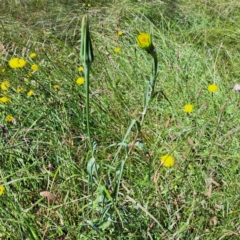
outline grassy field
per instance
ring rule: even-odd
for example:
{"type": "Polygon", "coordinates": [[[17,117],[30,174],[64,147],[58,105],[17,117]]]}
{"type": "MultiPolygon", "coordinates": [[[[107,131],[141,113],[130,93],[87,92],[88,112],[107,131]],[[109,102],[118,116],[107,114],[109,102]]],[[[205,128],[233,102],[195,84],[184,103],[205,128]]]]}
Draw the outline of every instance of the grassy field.
{"type": "Polygon", "coordinates": [[[0,0],[0,131],[0,239],[157,239],[240,239],[240,171],[240,132],[239,93],[233,90],[233,86],[240,83],[240,4],[238,0],[148,0],[96,1],[62,0],[0,0]],[[81,38],[81,21],[84,14],[88,14],[95,58],[90,73],[90,139],[87,133],[86,111],[83,64],[79,58],[81,38]],[[136,39],[140,32],[151,34],[158,57],[158,72],[154,93],[144,111],[144,98],[152,70],[152,56],[137,45],[136,39]],[[13,68],[8,64],[12,58],[20,58],[27,63],[21,68],[13,68]],[[174,164],[169,167],[161,161],[166,154],[174,158],[174,164]]]}

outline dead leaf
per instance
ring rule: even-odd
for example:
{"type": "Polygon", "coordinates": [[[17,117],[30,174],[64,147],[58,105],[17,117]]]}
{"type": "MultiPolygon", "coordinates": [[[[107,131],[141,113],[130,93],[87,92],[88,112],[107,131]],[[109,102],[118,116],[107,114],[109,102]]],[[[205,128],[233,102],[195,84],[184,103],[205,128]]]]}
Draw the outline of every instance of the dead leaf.
{"type": "Polygon", "coordinates": [[[122,181],[122,187],[126,190],[127,194],[130,194],[131,192],[124,184],[122,181]]]}
{"type": "Polygon", "coordinates": [[[189,145],[193,147],[194,145],[194,144],[191,138],[190,137],[189,135],[188,137],[188,141],[189,145]]]}
{"type": "Polygon", "coordinates": [[[235,84],[233,88],[237,93],[240,93],[240,84],[235,84]]]}
{"type": "Polygon", "coordinates": [[[171,124],[171,116],[167,121],[165,125],[166,130],[171,124]]]}
{"type": "Polygon", "coordinates": [[[223,145],[215,142],[215,143],[218,147],[223,148],[223,145]]]}
{"type": "Polygon", "coordinates": [[[214,218],[211,218],[209,222],[210,226],[216,226],[218,221],[217,222],[217,217],[212,217],[214,218]]]}
{"type": "Polygon", "coordinates": [[[210,184],[209,187],[208,192],[207,190],[206,196],[210,198],[211,197],[212,189],[212,184],[210,184]]]}
{"type": "Polygon", "coordinates": [[[219,185],[219,183],[218,183],[212,179],[211,178],[211,183],[212,183],[216,186],[218,187],[219,185]]]}
{"type": "Polygon", "coordinates": [[[224,184],[222,185],[228,186],[228,184],[223,180],[220,181],[224,184]]]}
{"type": "Polygon", "coordinates": [[[147,230],[148,232],[152,230],[151,229],[154,227],[154,223],[152,223],[148,226],[147,230]]]}
{"type": "Polygon", "coordinates": [[[223,205],[216,204],[215,203],[214,208],[216,211],[220,211],[223,207],[223,205]]]}
{"type": "Polygon", "coordinates": [[[40,195],[43,197],[49,198],[47,199],[53,201],[57,198],[53,195],[53,194],[48,191],[43,191],[39,193],[41,194],[40,195]]]}
{"type": "Polygon", "coordinates": [[[222,105],[221,110],[222,112],[226,106],[228,103],[229,102],[226,102],[222,105]]]}

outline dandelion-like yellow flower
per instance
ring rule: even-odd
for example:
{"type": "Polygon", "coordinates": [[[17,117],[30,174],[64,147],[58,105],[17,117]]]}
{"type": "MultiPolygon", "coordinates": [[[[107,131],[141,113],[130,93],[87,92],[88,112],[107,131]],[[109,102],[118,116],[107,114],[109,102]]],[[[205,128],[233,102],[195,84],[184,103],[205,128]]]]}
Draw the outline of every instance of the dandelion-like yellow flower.
{"type": "Polygon", "coordinates": [[[36,71],[40,68],[39,67],[37,64],[33,64],[31,67],[31,70],[36,71]]]}
{"type": "Polygon", "coordinates": [[[170,167],[174,165],[174,158],[172,156],[165,154],[167,155],[163,155],[160,159],[161,162],[164,167],[170,167]]]}
{"type": "Polygon", "coordinates": [[[59,89],[59,84],[58,86],[57,84],[52,87],[55,89],[59,89]]]}
{"type": "Polygon", "coordinates": [[[4,68],[0,70],[2,71],[0,72],[4,73],[5,72],[5,68],[4,68]]]}
{"type": "Polygon", "coordinates": [[[19,58],[12,58],[9,62],[9,66],[12,68],[23,68],[26,64],[27,63],[26,60],[19,58]]]}
{"type": "Polygon", "coordinates": [[[84,71],[84,67],[80,66],[78,69],[78,71],[84,71]]]}
{"type": "Polygon", "coordinates": [[[1,84],[0,86],[3,91],[7,90],[9,88],[10,84],[11,83],[7,80],[4,80],[1,84]]]}
{"type": "Polygon", "coordinates": [[[20,93],[23,91],[23,88],[17,88],[17,92],[20,93]]]}
{"type": "Polygon", "coordinates": [[[186,104],[184,107],[184,111],[187,113],[191,113],[193,110],[193,105],[191,104],[186,104]]]}
{"type": "Polygon", "coordinates": [[[119,53],[120,52],[120,48],[118,47],[114,49],[115,54],[116,53],[119,53]]]}
{"type": "Polygon", "coordinates": [[[91,7],[91,4],[89,4],[86,6],[91,7]]]}
{"type": "Polygon", "coordinates": [[[212,84],[208,86],[208,91],[213,93],[214,92],[218,91],[218,86],[216,84],[212,84]]]}
{"type": "Polygon", "coordinates": [[[150,35],[147,33],[140,33],[137,38],[137,43],[139,47],[145,50],[149,53],[150,53],[154,51],[154,47],[152,43],[152,39],[150,35]]]}
{"type": "Polygon", "coordinates": [[[76,82],[79,86],[80,85],[84,84],[84,78],[83,77],[78,77],[80,78],[77,78],[76,82]]]}
{"type": "Polygon", "coordinates": [[[120,36],[124,34],[123,33],[122,31],[118,31],[118,35],[120,36]]]}
{"type": "Polygon", "coordinates": [[[33,89],[32,91],[31,89],[27,94],[28,97],[32,96],[34,93],[33,89]]]}
{"type": "Polygon", "coordinates": [[[1,185],[0,188],[0,195],[3,195],[5,190],[5,187],[1,185]]]}
{"type": "Polygon", "coordinates": [[[0,103],[4,103],[11,102],[11,99],[5,96],[1,97],[0,98],[0,103]]]}
{"type": "Polygon", "coordinates": [[[12,122],[14,118],[13,116],[9,115],[7,116],[6,116],[5,120],[8,122],[12,122]]]}
{"type": "Polygon", "coordinates": [[[33,52],[32,54],[31,52],[30,56],[29,54],[30,58],[34,58],[38,55],[37,54],[33,52]]]}

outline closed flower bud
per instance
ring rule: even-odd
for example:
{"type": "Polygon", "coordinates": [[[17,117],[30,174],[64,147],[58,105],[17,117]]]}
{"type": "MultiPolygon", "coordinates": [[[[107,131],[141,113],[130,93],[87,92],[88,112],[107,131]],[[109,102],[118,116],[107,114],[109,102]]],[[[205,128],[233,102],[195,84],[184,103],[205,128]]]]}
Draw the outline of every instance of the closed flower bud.
{"type": "Polygon", "coordinates": [[[82,20],[81,45],[80,56],[80,60],[86,64],[91,63],[93,62],[94,58],[92,46],[90,33],[89,29],[89,25],[87,16],[85,15],[82,20]]]}

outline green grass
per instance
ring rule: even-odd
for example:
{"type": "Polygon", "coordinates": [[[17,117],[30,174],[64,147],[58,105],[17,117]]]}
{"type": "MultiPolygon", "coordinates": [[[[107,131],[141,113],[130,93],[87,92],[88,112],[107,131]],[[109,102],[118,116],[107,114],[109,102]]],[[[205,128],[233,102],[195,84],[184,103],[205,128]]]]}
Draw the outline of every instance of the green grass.
{"type": "Polygon", "coordinates": [[[192,1],[188,0],[164,1],[98,1],[80,2],[76,0],[62,1],[35,0],[31,1],[2,1],[0,12],[0,71],[0,81],[8,80],[12,84],[6,92],[1,90],[0,97],[7,96],[12,99],[12,103],[0,103],[0,121],[2,130],[0,141],[0,185],[5,186],[5,192],[0,197],[0,239],[6,239],[239,239],[239,215],[239,178],[239,136],[239,95],[231,88],[240,80],[240,31],[240,5],[238,0],[192,1]],[[83,86],[76,85],[75,80],[84,74],[77,69],[83,64],[79,61],[81,21],[84,14],[89,16],[95,57],[90,74],[90,122],[91,138],[94,150],[89,149],[84,112],[85,96],[83,86]],[[139,126],[143,104],[145,84],[151,73],[151,56],[135,44],[138,31],[151,33],[158,54],[159,72],[155,87],[156,95],[150,103],[143,124],[139,126]],[[161,155],[172,154],[176,164],[170,168],[161,168],[157,178],[161,155]],[[14,57],[20,57],[29,61],[24,69],[11,69],[7,62],[14,57]],[[49,191],[57,198],[50,202],[39,194],[43,191],[49,191]],[[189,103],[195,106],[191,115],[183,112],[183,106],[189,103]],[[220,89],[215,93],[209,93],[206,88],[214,82],[220,89]],[[143,142],[144,148],[130,145],[136,137],[143,142]],[[33,63],[39,64],[39,70],[27,76],[32,72],[30,68],[33,63]],[[8,115],[15,117],[15,122],[5,122],[8,115]],[[31,60],[28,55],[36,51],[37,57],[31,60]],[[27,97],[27,92],[34,89],[34,95],[27,97]],[[118,53],[113,52],[116,47],[122,50],[118,53]],[[24,89],[22,93],[16,92],[19,87],[24,89]],[[55,84],[59,84],[59,90],[53,89],[55,84]],[[117,35],[118,30],[123,32],[122,37],[117,35]],[[165,94],[168,102],[161,92],[165,94]]]}

